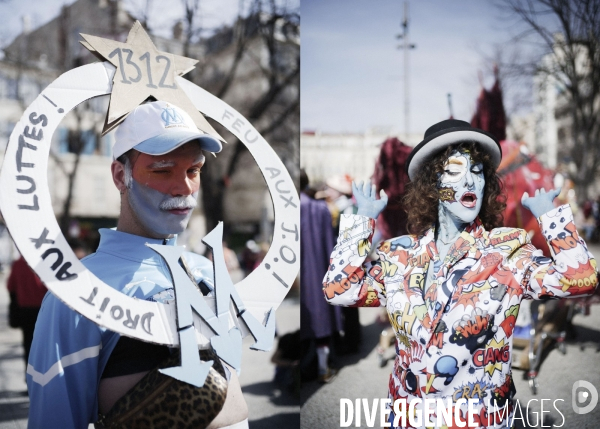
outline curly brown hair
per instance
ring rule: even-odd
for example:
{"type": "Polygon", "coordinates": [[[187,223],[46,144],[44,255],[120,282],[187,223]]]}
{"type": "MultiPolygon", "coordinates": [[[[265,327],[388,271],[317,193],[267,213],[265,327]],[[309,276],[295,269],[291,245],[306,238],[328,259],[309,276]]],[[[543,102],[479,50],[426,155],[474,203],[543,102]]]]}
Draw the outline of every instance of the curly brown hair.
{"type": "Polygon", "coordinates": [[[492,163],[491,157],[474,141],[465,141],[445,148],[447,150],[437,153],[425,162],[415,178],[407,186],[403,201],[403,205],[408,216],[407,227],[409,233],[420,236],[435,224],[438,218],[438,209],[439,195],[437,186],[439,178],[443,172],[445,162],[453,151],[457,150],[469,152],[474,163],[482,163],[485,181],[483,202],[478,216],[487,230],[502,226],[506,198],[503,192],[503,185],[492,163]]]}

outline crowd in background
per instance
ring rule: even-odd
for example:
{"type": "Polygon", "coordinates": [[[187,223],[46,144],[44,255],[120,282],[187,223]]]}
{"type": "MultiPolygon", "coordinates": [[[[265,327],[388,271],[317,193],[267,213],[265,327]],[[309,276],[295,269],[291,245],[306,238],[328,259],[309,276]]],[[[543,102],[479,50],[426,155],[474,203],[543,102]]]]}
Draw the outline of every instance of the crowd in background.
{"type": "MultiPolygon", "coordinates": [[[[341,214],[356,214],[356,206],[352,194],[352,177],[348,175],[330,177],[326,181],[310,183],[306,174],[302,171],[301,184],[301,267],[300,277],[301,330],[280,338],[272,360],[276,367],[275,383],[298,394],[301,379],[305,381],[317,380],[323,384],[332,380],[337,376],[338,356],[358,352],[361,341],[361,328],[357,308],[344,308],[329,306],[323,298],[322,278],[329,266],[329,255],[338,235],[341,214]]],[[[26,362],[36,316],[46,289],[19,254],[4,226],[0,224],[0,270],[8,275],[7,287],[11,297],[11,316],[20,308],[20,316],[11,321],[11,326],[23,330],[24,357],[26,362]],[[23,290],[36,291],[25,294],[23,290]]],[[[268,244],[251,240],[246,241],[242,249],[233,250],[224,240],[223,247],[227,267],[233,281],[237,283],[259,266],[268,249],[268,244]]],[[[575,222],[587,243],[600,243],[600,197],[595,200],[588,200],[579,206],[574,203],[575,222]]],[[[377,223],[385,226],[377,230],[374,243],[395,236],[404,234],[406,230],[390,231],[399,228],[391,221],[377,223]]],[[[71,239],[69,243],[80,259],[93,251],[93,241],[89,236],[87,240],[71,239]]],[[[383,188],[400,203],[402,189],[392,190],[385,176],[374,174],[378,190],[383,188]]],[[[383,334],[379,347],[380,356],[389,345],[389,339],[383,334]]],[[[381,316],[381,325],[387,325],[386,317],[381,316]]],[[[294,286],[292,296],[297,293],[298,285],[294,286]]],[[[398,145],[398,142],[389,142],[389,146],[398,145]]],[[[396,146],[394,153],[399,153],[396,146]]]]}
{"type": "Polygon", "coordinates": [[[596,243],[600,242],[600,196],[595,200],[587,200],[579,207],[575,213],[575,223],[579,229],[580,233],[585,240],[590,243],[596,243]]]}

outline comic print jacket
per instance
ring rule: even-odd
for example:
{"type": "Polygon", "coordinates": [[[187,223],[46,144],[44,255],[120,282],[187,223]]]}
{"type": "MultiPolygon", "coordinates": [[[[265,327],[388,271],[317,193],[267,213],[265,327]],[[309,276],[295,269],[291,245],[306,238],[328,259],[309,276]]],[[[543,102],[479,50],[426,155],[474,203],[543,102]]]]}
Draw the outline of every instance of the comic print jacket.
{"type": "MultiPolygon", "coordinates": [[[[512,335],[522,298],[539,299],[543,297],[566,297],[592,293],[597,285],[596,262],[576,230],[569,205],[563,205],[541,216],[538,221],[552,253],[552,259],[546,257],[531,244],[526,231],[512,228],[497,228],[487,232],[478,219],[469,225],[453,245],[443,262],[439,258],[432,229],[420,237],[409,235],[382,242],[378,248],[379,261],[364,262],[370,250],[375,220],[359,215],[343,215],[338,240],[331,255],[330,268],[324,279],[324,295],[331,304],[349,306],[385,306],[397,338],[397,354],[389,383],[389,398],[393,401],[404,398],[409,405],[412,399],[441,398],[461,408],[462,422],[467,420],[467,404],[456,405],[459,399],[477,399],[475,420],[479,428],[507,427],[507,420],[512,421],[512,395],[515,389],[511,379],[512,335]],[[423,288],[430,263],[434,263],[435,279],[424,296],[423,288]],[[491,401],[497,408],[487,409],[491,401]]],[[[395,417],[392,410],[390,421],[395,417]]]]}

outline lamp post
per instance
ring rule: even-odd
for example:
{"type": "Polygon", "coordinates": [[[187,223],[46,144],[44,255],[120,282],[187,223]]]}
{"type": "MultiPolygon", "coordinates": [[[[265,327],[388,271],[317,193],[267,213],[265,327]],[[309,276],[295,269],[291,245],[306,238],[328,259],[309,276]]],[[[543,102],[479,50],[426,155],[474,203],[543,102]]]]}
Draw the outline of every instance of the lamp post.
{"type": "Polygon", "coordinates": [[[410,109],[409,78],[409,50],[416,48],[415,44],[410,43],[409,38],[409,10],[408,0],[405,0],[404,5],[404,17],[401,25],[402,29],[402,34],[397,34],[397,39],[402,40],[402,44],[398,45],[397,49],[403,49],[404,53],[404,104],[405,126],[405,140],[408,141],[410,130],[410,109]]]}

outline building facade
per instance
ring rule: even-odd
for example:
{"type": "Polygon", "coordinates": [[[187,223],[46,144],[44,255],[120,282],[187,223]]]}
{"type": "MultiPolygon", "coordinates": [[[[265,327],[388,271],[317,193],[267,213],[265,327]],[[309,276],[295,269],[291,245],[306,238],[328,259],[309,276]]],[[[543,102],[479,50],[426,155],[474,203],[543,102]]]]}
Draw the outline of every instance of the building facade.
{"type": "Polygon", "coordinates": [[[374,171],[376,161],[379,155],[381,145],[387,138],[396,137],[408,145],[413,147],[422,140],[423,133],[415,133],[410,135],[408,139],[402,134],[396,132],[391,129],[377,128],[372,128],[361,134],[345,133],[323,133],[316,131],[304,131],[301,136],[301,167],[306,171],[311,183],[324,182],[330,177],[348,175],[357,181],[369,181],[374,171]]]}
{"type": "MultiPolygon", "coordinates": [[[[68,6],[64,6],[58,16],[38,28],[31,30],[27,28],[4,49],[4,56],[0,64],[0,159],[3,154],[11,132],[24,110],[44,88],[65,71],[97,60],[80,42],[80,33],[124,41],[135,20],[124,8],[121,0],[78,0],[68,6]]],[[[280,19],[273,24],[277,48],[276,52],[269,52],[260,25],[270,17],[265,15],[242,18],[232,25],[223,27],[211,37],[190,42],[182,36],[182,22],[176,23],[171,39],[150,35],[158,50],[199,59],[197,66],[187,77],[215,95],[226,76],[231,79],[221,97],[244,115],[252,113],[251,109],[270,89],[268,72],[277,66],[285,72],[299,60],[299,25],[280,19]],[[239,61],[232,71],[239,40],[244,42],[239,61]],[[247,33],[240,39],[236,32],[240,27],[247,33]]],[[[78,225],[73,231],[116,225],[120,198],[110,175],[111,149],[114,139],[113,133],[101,135],[109,100],[107,96],[89,100],[67,115],[52,138],[48,178],[55,213],[59,219],[65,212],[65,202],[71,200],[68,209],[72,222],[78,225]],[[73,166],[79,166],[73,178],[73,166]],[[68,198],[70,187],[73,194],[68,198]]],[[[208,159],[208,163],[214,163],[217,176],[226,178],[227,186],[222,189],[225,201],[224,222],[239,224],[241,229],[256,234],[272,212],[270,201],[265,202],[266,185],[254,160],[247,152],[243,153],[229,178],[225,167],[232,156],[232,149],[227,146],[217,159],[208,159]]],[[[287,115],[274,130],[268,130],[279,117],[278,112],[300,97],[297,77],[281,87],[264,110],[249,119],[257,129],[270,131],[266,138],[289,166],[297,165],[299,115],[287,115]]],[[[191,222],[198,227],[197,241],[204,234],[203,221],[191,222]]],[[[228,142],[234,142],[233,136],[222,133],[228,142]]],[[[204,219],[201,206],[196,215],[204,219]]]]}

